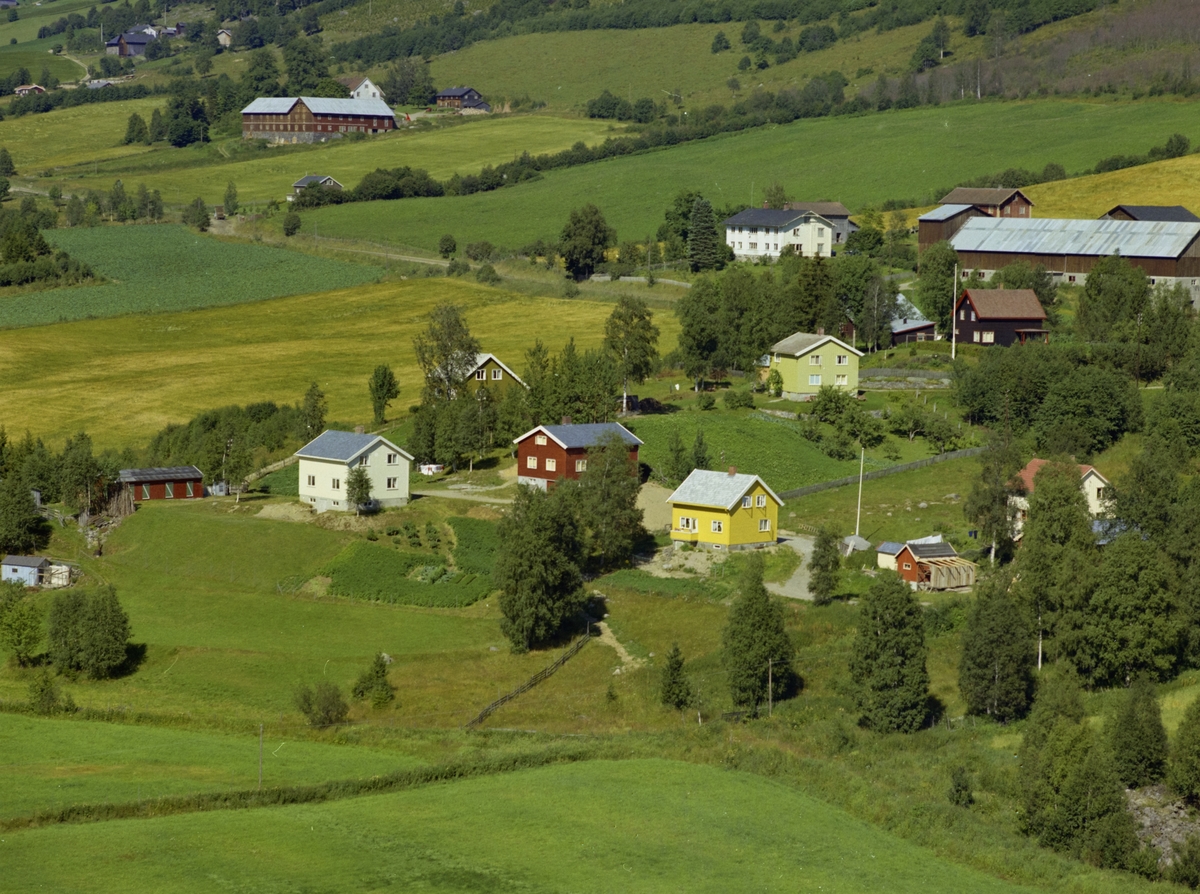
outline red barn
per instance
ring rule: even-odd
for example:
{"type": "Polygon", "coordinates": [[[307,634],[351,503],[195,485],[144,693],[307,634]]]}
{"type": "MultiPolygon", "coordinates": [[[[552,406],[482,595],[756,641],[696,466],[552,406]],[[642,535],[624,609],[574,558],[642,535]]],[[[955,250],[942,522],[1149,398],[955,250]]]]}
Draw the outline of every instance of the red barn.
{"type": "Polygon", "coordinates": [[[975,581],[975,564],[960,558],[949,543],[936,543],[906,543],[896,556],[896,571],[913,589],[928,590],[939,590],[972,586],[975,581]]]}
{"type": "Polygon", "coordinates": [[[192,499],[204,497],[203,475],[194,465],[184,467],[129,469],[120,470],[119,481],[130,489],[136,502],[166,499],[192,499]]]}
{"type": "Polygon", "coordinates": [[[243,137],[247,139],[263,139],[278,143],[310,143],[342,138],[347,133],[381,133],[395,129],[395,116],[391,108],[382,99],[343,99],[299,97],[258,98],[242,110],[243,137]]]}
{"type": "Polygon", "coordinates": [[[566,424],[555,426],[539,426],[513,440],[518,448],[518,483],[545,489],[559,478],[578,479],[587,466],[588,451],[610,438],[615,437],[628,447],[628,455],[631,462],[636,463],[638,459],[638,449],[642,442],[627,429],[618,423],[566,424]]]}

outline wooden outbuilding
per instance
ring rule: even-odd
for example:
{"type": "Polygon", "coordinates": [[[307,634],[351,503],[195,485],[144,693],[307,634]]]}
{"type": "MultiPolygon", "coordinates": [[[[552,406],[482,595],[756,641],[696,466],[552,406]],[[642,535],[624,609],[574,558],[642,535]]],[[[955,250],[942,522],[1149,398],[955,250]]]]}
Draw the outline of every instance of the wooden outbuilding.
{"type": "Polygon", "coordinates": [[[194,466],[129,469],[120,470],[119,482],[128,489],[136,503],[151,500],[196,499],[204,497],[203,473],[194,466]]]}
{"type": "Polygon", "coordinates": [[[1030,289],[1009,290],[997,289],[969,289],[963,291],[956,305],[955,318],[956,338],[959,343],[1008,346],[1018,342],[1023,344],[1030,340],[1049,341],[1049,332],[1045,327],[1047,316],[1035,292],[1030,289]]]}
{"type": "Polygon", "coordinates": [[[305,97],[284,97],[280,98],[258,98],[242,110],[243,139],[263,139],[279,143],[321,142],[340,138],[349,133],[385,133],[395,128],[395,116],[391,108],[382,99],[340,99],[305,97]]]}
{"type": "Polygon", "coordinates": [[[32,588],[37,587],[43,582],[43,578],[52,563],[44,557],[30,556],[6,555],[0,562],[0,580],[7,582],[18,582],[27,587],[32,588]]]}
{"type": "Polygon", "coordinates": [[[941,241],[949,241],[969,218],[985,216],[985,212],[972,205],[966,204],[945,204],[918,217],[918,249],[921,254],[928,248],[941,241]]]}
{"type": "Polygon", "coordinates": [[[1200,222],[1200,218],[1182,205],[1170,206],[1159,206],[1127,205],[1123,204],[1116,206],[1100,217],[1104,219],[1136,221],[1195,222],[1200,222]]]}
{"type": "Polygon", "coordinates": [[[561,478],[578,479],[587,467],[589,451],[609,439],[615,438],[626,446],[630,463],[637,465],[638,451],[643,442],[627,429],[618,423],[571,424],[567,418],[562,425],[539,426],[514,439],[518,455],[518,483],[538,487],[545,490],[561,478]]]}
{"type": "Polygon", "coordinates": [[[1001,218],[1031,218],[1032,201],[1020,189],[1012,188],[983,188],[957,187],[941,199],[942,205],[968,205],[977,209],[986,216],[1001,218]]]}
{"type": "Polygon", "coordinates": [[[960,557],[949,543],[905,543],[896,556],[896,571],[914,590],[941,590],[970,587],[975,583],[976,565],[960,557]]]}

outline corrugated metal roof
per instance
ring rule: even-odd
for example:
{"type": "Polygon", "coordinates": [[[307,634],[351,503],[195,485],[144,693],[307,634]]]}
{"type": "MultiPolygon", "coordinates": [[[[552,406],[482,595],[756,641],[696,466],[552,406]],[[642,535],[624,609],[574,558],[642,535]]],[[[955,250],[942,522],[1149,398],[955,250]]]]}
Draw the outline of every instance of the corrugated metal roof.
{"type": "Polygon", "coordinates": [[[891,321],[890,327],[893,334],[902,334],[920,329],[933,327],[934,323],[923,318],[919,319],[898,318],[891,321]]]}
{"type": "Polygon", "coordinates": [[[352,99],[341,99],[310,97],[259,97],[242,110],[242,114],[287,114],[297,102],[301,102],[315,115],[369,116],[382,117],[394,117],[394,113],[384,100],[374,98],[352,99]]]}
{"type": "Polygon", "coordinates": [[[751,474],[731,474],[724,472],[697,469],[693,471],[667,499],[667,503],[680,503],[692,505],[719,507],[728,511],[732,509],[751,488],[755,483],[759,483],[780,506],[783,502],[759,476],[751,474]]]}
{"type": "Polygon", "coordinates": [[[917,221],[938,222],[943,222],[957,215],[974,207],[973,205],[965,204],[946,204],[920,216],[917,221]]]}
{"type": "Polygon", "coordinates": [[[287,114],[299,99],[293,97],[258,97],[242,110],[242,114],[287,114]]]}
{"type": "Polygon", "coordinates": [[[880,544],[876,550],[879,553],[895,556],[902,550],[904,545],[900,543],[889,541],[885,541],[880,544]]]}
{"type": "Polygon", "coordinates": [[[638,446],[644,443],[620,423],[591,423],[589,424],[570,424],[550,426],[539,426],[514,439],[514,443],[518,443],[538,431],[542,431],[565,449],[587,448],[600,444],[608,435],[615,435],[629,446],[638,446]]]}
{"type": "Polygon", "coordinates": [[[923,544],[910,542],[906,544],[906,548],[911,552],[914,557],[919,560],[956,557],[957,553],[949,543],[937,543],[923,544]]]}
{"type": "Polygon", "coordinates": [[[1174,222],[1109,220],[1028,219],[979,217],[969,219],[950,242],[956,251],[996,253],[1093,256],[1100,257],[1118,253],[1126,257],[1179,258],[1200,233],[1200,222],[1174,222]]]}
{"type": "Polygon", "coordinates": [[[132,483],[155,482],[189,480],[203,480],[203,475],[196,466],[185,466],[183,467],[162,467],[131,469],[121,469],[119,475],[119,480],[124,483],[132,483]]]}
{"type": "Polygon", "coordinates": [[[864,354],[855,348],[830,335],[821,335],[806,333],[796,333],[774,344],[770,349],[771,353],[785,354],[792,356],[799,356],[810,351],[826,342],[833,342],[860,357],[864,354]]]}
{"type": "Polygon", "coordinates": [[[821,217],[813,212],[786,210],[749,208],[723,221],[723,226],[758,226],[788,228],[794,223],[802,220],[807,217],[821,217]]]}
{"type": "Polygon", "coordinates": [[[327,430],[297,451],[296,456],[307,458],[349,462],[375,444],[380,442],[394,449],[411,462],[412,456],[386,439],[379,435],[331,430],[327,430]]]}
{"type": "Polygon", "coordinates": [[[0,563],[6,566],[15,567],[24,567],[39,568],[46,564],[49,564],[49,560],[43,557],[33,556],[26,556],[6,555],[0,563]]]}

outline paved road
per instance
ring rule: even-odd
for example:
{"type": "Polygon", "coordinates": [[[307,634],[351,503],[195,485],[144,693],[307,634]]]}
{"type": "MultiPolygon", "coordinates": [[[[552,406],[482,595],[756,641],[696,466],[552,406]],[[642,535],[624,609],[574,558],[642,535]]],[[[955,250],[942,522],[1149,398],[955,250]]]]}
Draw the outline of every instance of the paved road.
{"type": "Polygon", "coordinates": [[[766,583],[767,589],[776,594],[788,598],[812,601],[812,597],[808,590],[809,566],[815,541],[810,535],[780,534],[783,545],[789,546],[800,554],[802,561],[800,566],[788,580],[782,583],[766,583]]]}

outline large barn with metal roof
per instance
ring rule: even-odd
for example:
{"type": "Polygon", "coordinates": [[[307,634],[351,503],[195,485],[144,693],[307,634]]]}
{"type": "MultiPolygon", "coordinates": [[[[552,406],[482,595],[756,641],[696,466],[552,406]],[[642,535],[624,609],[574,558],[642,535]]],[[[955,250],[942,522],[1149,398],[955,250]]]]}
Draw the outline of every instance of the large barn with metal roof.
{"type": "Polygon", "coordinates": [[[1097,260],[1117,253],[1144,271],[1154,284],[1181,284],[1190,290],[1194,303],[1200,296],[1200,222],[1115,220],[1029,219],[978,217],[967,220],[951,240],[963,270],[978,270],[987,278],[1000,269],[1015,263],[1041,264],[1059,281],[1082,284],[1097,260]]]}
{"type": "Polygon", "coordinates": [[[247,139],[265,139],[274,142],[320,142],[341,137],[348,133],[381,133],[395,129],[395,117],[391,108],[382,99],[347,99],[300,97],[258,98],[242,110],[243,137],[247,139]]]}

